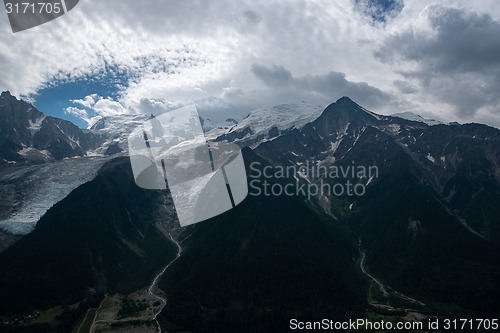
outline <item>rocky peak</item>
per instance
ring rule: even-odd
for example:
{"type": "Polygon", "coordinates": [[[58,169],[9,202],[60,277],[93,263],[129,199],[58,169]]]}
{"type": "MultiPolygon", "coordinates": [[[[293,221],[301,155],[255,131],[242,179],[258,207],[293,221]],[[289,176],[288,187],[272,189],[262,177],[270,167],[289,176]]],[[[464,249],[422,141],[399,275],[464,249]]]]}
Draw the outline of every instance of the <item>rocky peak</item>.
{"type": "Polygon", "coordinates": [[[31,104],[12,96],[9,91],[3,91],[0,97],[0,113],[2,121],[0,123],[0,163],[25,161],[36,162],[51,160],[57,160],[68,157],[84,156],[88,150],[97,148],[101,142],[100,136],[90,133],[84,133],[80,128],[68,121],[52,117],[48,117],[37,109],[31,104]]]}

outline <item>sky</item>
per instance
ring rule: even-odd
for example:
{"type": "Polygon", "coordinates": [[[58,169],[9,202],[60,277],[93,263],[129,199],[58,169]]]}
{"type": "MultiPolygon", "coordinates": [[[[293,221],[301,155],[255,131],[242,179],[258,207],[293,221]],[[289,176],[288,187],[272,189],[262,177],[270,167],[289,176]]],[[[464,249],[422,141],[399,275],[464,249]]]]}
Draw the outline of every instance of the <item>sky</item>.
{"type": "Polygon", "coordinates": [[[500,128],[500,0],[461,1],[393,0],[222,1],[186,0],[81,0],[75,8],[61,17],[40,26],[13,34],[10,28],[6,12],[0,13],[0,88],[31,102],[42,112],[70,120],[82,127],[87,127],[101,117],[121,114],[150,113],[157,114],[196,102],[201,115],[219,121],[232,117],[242,118],[250,111],[262,105],[305,101],[310,104],[326,106],[345,95],[364,107],[383,115],[409,111],[440,121],[477,122],[500,128]]]}

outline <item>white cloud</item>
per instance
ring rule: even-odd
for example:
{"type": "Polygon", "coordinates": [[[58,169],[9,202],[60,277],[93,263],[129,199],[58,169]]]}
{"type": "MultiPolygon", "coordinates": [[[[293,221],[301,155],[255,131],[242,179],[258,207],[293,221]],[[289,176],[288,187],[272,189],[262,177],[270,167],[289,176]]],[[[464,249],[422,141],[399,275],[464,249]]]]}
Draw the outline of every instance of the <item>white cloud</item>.
{"type": "Polygon", "coordinates": [[[81,107],[70,106],[65,109],[65,113],[73,115],[85,121],[90,127],[98,120],[103,117],[120,115],[122,114],[133,113],[130,109],[125,108],[120,102],[116,101],[109,97],[105,98],[96,94],[93,94],[86,96],[82,99],[71,100],[72,103],[81,107]],[[81,108],[83,105],[84,109],[81,108]]]}
{"type": "Polygon", "coordinates": [[[66,113],[74,115],[82,119],[88,119],[88,114],[86,110],[77,108],[75,107],[67,107],[65,110],[66,113]]]}
{"type": "Polygon", "coordinates": [[[113,116],[123,114],[130,113],[122,104],[109,98],[101,98],[94,104],[92,108],[97,114],[105,117],[108,116],[113,116]]]}
{"type": "Polygon", "coordinates": [[[67,107],[64,111],[66,114],[70,114],[77,117],[81,119],[87,123],[89,128],[98,121],[101,117],[102,116],[98,116],[90,117],[87,111],[85,110],[70,106],[71,107],[67,107]]]}
{"type": "Polygon", "coordinates": [[[87,96],[83,99],[79,99],[71,100],[72,103],[79,104],[87,108],[92,108],[95,104],[97,99],[98,100],[99,100],[99,96],[96,94],[92,94],[87,96]]]}
{"type": "MultiPolygon", "coordinates": [[[[417,32],[420,37],[412,45],[393,43],[386,56],[402,56],[404,47],[425,48],[425,43],[439,35],[439,29],[429,21],[433,0],[405,0],[402,12],[389,15],[384,22],[375,20],[354,5],[354,0],[235,1],[176,1],[152,0],[147,3],[131,0],[83,1],[68,14],[42,26],[16,34],[10,33],[6,16],[0,18],[0,89],[19,95],[31,95],[56,80],[63,82],[89,77],[103,77],[106,72],[127,77],[117,97],[113,99],[90,95],[73,101],[79,110],[86,109],[90,117],[136,112],[157,112],[196,102],[205,112],[242,114],[259,105],[302,99],[312,103],[326,104],[343,94],[359,94],[361,103],[383,113],[411,110],[439,119],[464,121],[478,119],[500,126],[499,101],[493,97],[480,103],[475,100],[485,91],[491,97],[498,85],[494,72],[483,72],[476,90],[466,89],[467,84],[477,84],[477,79],[466,76],[435,78],[427,88],[420,79],[404,74],[410,71],[420,71],[432,62],[424,56],[398,62],[385,60],[375,55],[393,39],[407,31],[417,32]],[[464,89],[471,95],[459,94],[471,101],[472,112],[465,113],[452,101],[454,86],[458,92],[464,89]],[[265,79],[267,69],[271,71],[273,82],[265,79]],[[368,94],[378,97],[369,99],[368,94]]],[[[500,3],[496,0],[470,1],[444,0],[439,3],[444,8],[453,7],[468,15],[474,12],[490,15],[494,28],[500,19],[500,3]]],[[[71,109],[72,114],[82,112],[71,109]]]]}

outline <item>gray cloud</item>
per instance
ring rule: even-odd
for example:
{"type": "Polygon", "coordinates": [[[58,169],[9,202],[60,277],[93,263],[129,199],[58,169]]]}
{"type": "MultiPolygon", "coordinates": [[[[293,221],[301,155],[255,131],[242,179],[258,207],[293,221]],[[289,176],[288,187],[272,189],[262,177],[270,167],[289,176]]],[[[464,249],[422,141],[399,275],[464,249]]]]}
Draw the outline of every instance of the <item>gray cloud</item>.
{"type": "Polygon", "coordinates": [[[393,83],[398,89],[401,92],[405,94],[412,94],[417,92],[417,88],[413,86],[413,85],[406,81],[400,80],[394,80],[393,83]]]}
{"type": "Polygon", "coordinates": [[[261,16],[256,13],[256,12],[249,10],[248,10],[243,13],[243,14],[245,18],[251,22],[256,24],[262,20],[261,16]]]}
{"type": "Polygon", "coordinates": [[[282,66],[272,65],[272,68],[256,64],[252,64],[252,71],[254,75],[258,78],[265,84],[270,87],[279,87],[285,85],[292,84],[293,80],[291,72],[286,69],[282,66]]]}
{"type": "Polygon", "coordinates": [[[290,94],[290,99],[294,99],[293,95],[306,96],[322,95],[325,101],[332,101],[342,96],[348,96],[359,103],[367,107],[377,107],[384,104],[389,104],[393,102],[391,95],[383,91],[364,82],[354,82],[347,80],[345,73],[331,71],[323,75],[307,75],[295,78],[293,77],[291,72],[286,69],[282,66],[273,65],[271,68],[264,66],[253,64],[252,71],[256,77],[260,79],[265,85],[276,90],[287,90],[290,94]]]}
{"type": "MultiPolygon", "coordinates": [[[[433,6],[428,9],[428,20],[433,33],[416,30],[412,28],[406,30],[387,39],[380,49],[375,53],[376,57],[386,63],[403,66],[397,70],[406,78],[417,82],[424,93],[453,106],[463,116],[470,116],[475,114],[482,108],[499,111],[500,101],[498,90],[500,83],[500,23],[487,14],[479,14],[458,9],[433,6]],[[412,66],[405,67],[405,62],[410,62],[412,66]]],[[[410,82],[404,81],[393,82],[402,92],[409,93],[410,82]]]]}

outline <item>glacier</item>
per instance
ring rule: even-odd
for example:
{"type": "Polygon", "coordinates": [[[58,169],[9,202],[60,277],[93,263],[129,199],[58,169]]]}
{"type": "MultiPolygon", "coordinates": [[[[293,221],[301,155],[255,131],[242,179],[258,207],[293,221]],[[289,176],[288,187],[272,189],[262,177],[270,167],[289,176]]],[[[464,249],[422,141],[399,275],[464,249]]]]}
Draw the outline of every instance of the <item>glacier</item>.
{"type": "Polygon", "coordinates": [[[38,165],[17,166],[5,169],[0,172],[0,191],[2,198],[10,204],[7,208],[5,204],[0,208],[0,229],[15,235],[25,235],[32,231],[41,217],[54,205],[66,197],[77,187],[93,179],[102,165],[114,157],[76,157],[55,162],[38,165]]]}

